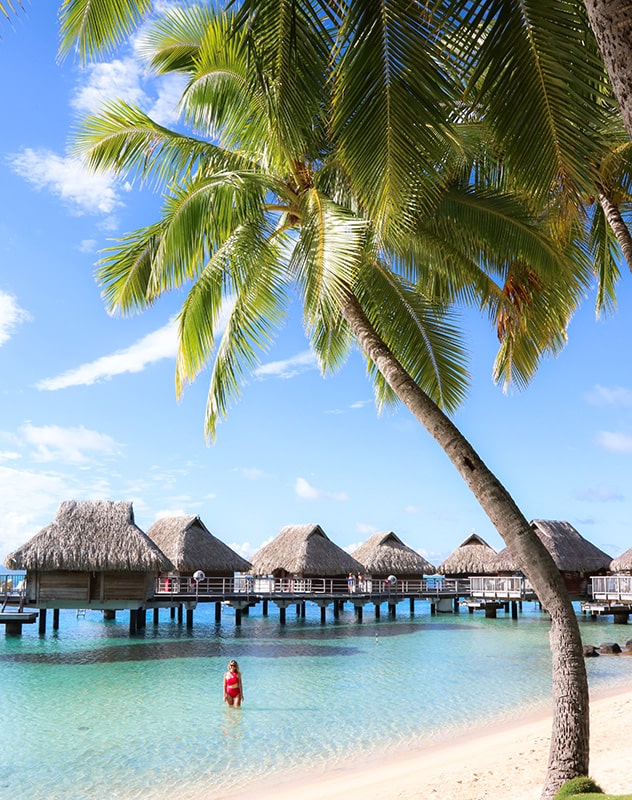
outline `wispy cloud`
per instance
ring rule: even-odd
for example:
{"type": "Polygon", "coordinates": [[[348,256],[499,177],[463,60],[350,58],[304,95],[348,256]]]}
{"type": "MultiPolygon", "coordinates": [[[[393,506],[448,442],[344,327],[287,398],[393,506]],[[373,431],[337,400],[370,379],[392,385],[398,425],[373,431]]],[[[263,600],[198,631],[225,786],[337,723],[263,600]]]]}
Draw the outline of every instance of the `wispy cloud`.
{"type": "Polygon", "coordinates": [[[254,373],[255,377],[262,378],[273,377],[285,379],[289,379],[309,370],[318,369],[318,362],[316,356],[310,351],[305,351],[287,359],[271,362],[262,365],[256,369],[254,373]]]}
{"type": "Polygon", "coordinates": [[[309,501],[325,499],[339,501],[344,501],[348,500],[348,495],[344,492],[333,492],[320,489],[312,486],[303,477],[298,477],[295,482],[295,493],[300,499],[309,501]]]}
{"type": "Polygon", "coordinates": [[[67,496],[65,479],[57,473],[22,470],[0,466],[0,515],[2,522],[0,529],[0,556],[7,554],[29,539],[44,524],[40,521],[46,516],[52,518],[61,498],[67,496]]]}
{"type": "Polygon", "coordinates": [[[268,474],[263,470],[259,468],[255,467],[243,467],[237,469],[237,472],[244,478],[248,480],[258,480],[268,476],[268,474]]]}
{"type": "Polygon", "coordinates": [[[95,252],[98,245],[97,240],[93,239],[83,239],[79,244],[77,249],[81,252],[90,254],[95,252]]]}
{"type": "Polygon", "coordinates": [[[178,75],[162,76],[157,78],[146,73],[138,60],[132,57],[87,65],[82,74],[82,80],[76,89],[70,105],[81,114],[97,112],[106,104],[119,99],[142,109],[155,121],[163,125],[173,124],[178,118],[177,106],[186,86],[186,77],[178,75]]]}
{"type": "Polygon", "coordinates": [[[70,105],[81,114],[97,112],[104,104],[116,99],[121,99],[131,105],[143,106],[147,100],[147,96],[141,85],[141,71],[138,63],[132,58],[116,59],[109,62],[100,62],[87,65],[82,72],[82,82],[76,89],[70,105]]]}
{"type": "Polygon", "coordinates": [[[617,488],[606,486],[600,486],[582,490],[576,493],[576,497],[580,500],[590,502],[601,502],[606,503],[623,501],[625,497],[617,488]]]}
{"type": "Polygon", "coordinates": [[[333,409],[328,410],[324,413],[331,415],[339,415],[347,413],[349,410],[353,411],[361,409],[368,405],[372,404],[373,400],[359,400],[361,401],[356,401],[343,408],[333,409]]]}
{"type": "Polygon", "coordinates": [[[621,387],[604,387],[596,384],[591,391],[586,396],[587,402],[593,405],[604,406],[609,406],[632,407],[632,390],[621,387]]]}
{"type": "Polygon", "coordinates": [[[606,431],[601,431],[596,438],[598,445],[609,451],[619,453],[632,453],[632,436],[626,434],[606,431]]]}
{"type": "Polygon", "coordinates": [[[177,332],[175,320],[171,320],[168,324],[142,338],[129,347],[80,366],[55,377],[44,379],[36,385],[38,389],[52,391],[80,385],[91,385],[100,380],[126,373],[134,373],[142,371],[149,365],[164,359],[175,358],[177,351],[177,332]]]}
{"type": "Polygon", "coordinates": [[[95,214],[111,214],[114,209],[123,205],[119,192],[121,186],[111,173],[94,173],[88,170],[78,158],[62,157],[48,150],[35,150],[27,147],[22,152],[9,155],[8,160],[11,169],[38,190],[46,189],[66,203],[78,214],[88,213],[95,214]]]}
{"type": "Polygon", "coordinates": [[[21,429],[21,433],[26,443],[34,448],[33,458],[37,461],[76,464],[82,464],[97,456],[114,456],[120,454],[121,446],[110,436],[83,427],[65,428],[56,425],[36,426],[28,422],[21,429]]]}
{"type": "Polygon", "coordinates": [[[6,342],[13,334],[19,324],[30,319],[30,315],[23,309],[19,305],[14,296],[0,290],[0,346],[6,342]]]}

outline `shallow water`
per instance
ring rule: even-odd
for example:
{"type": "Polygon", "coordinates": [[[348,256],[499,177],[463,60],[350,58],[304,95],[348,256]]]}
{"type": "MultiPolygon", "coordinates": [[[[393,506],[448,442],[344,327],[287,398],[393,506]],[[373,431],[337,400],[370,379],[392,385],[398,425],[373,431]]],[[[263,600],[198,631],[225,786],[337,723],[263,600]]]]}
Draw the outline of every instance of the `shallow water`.
{"type": "MultiPolygon", "coordinates": [[[[412,617],[407,602],[399,605],[397,621],[377,620],[366,610],[363,624],[356,623],[350,605],[337,621],[321,626],[318,607],[307,605],[306,619],[296,619],[291,608],[282,627],[273,603],[266,619],[257,608],[235,628],[233,610],[224,608],[221,625],[214,624],[214,606],[198,606],[192,631],[172,620],[164,609],[156,627],[149,613],[146,631],[129,639],[126,613],[120,612],[116,621],[104,622],[101,613],[88,611],[84,620],[71,611],[60,612],[60,630],[39,637],[36,626],[25,626],[22,637],[0,637],[0,798],[19,800],[69,800],[207,798],[226,796],[230,790],[279,771],[338,764],[351,755],[416,746],[469,726],[510,717],[543,704],[551,693],[547,619],[529,603],[517,622],[500,612],[497,620],[488,620],[480,613],[430,616],[428,603],[418,602],[412,617]],[[222,677],[230,657],[238,660],[243,674],[245,701],[240,711],[222,704],[222,677]]],[[[632,683],[632,657],[603,656],[586,661],[592,688],[632,683]]],[[[632,632],[607,620],[580,619],[585,644],[617,641],[623,646],[632,632]]]]}

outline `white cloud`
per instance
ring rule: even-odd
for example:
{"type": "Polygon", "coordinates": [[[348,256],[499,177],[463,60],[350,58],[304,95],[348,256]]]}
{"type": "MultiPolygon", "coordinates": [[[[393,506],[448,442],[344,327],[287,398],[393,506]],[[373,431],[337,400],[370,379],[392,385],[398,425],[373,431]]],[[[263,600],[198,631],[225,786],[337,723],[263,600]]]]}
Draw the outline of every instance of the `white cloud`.
{"type": "Polygon", "coordinates": [[[167,509],[162,509],[158,511],[155,515],[155,521],[172,517],[190,516],[190,512],[185,511],[181,508],[171,508],[167,509]]]}
{"type": "Polygon", "coordinates": [[[2,521],[0,528],[0,564],[8,553],[27,541],[45,524],[52,519],[61,499],[68,496],[64,478],[58,474],[15,469],[0,466],[0,517],[2,521]]]}
{"type": "Polygon", "coordinates": [[[358,522],[355,527],[357,532],[366,537],[367,537],[377,532],[377,527],[369,523],[358,522]]]}
{"type": "Polygon", "coordinates": [[[94,253],[97,248],[97,241],[94,239],[83,239],[78,246],[78,250],[83,253],[94,253]]]}
{"type": "Polygon", "coordinates": [[[141,86],[141,73],[139,65],[134,59],[128,58],[90,64],[85,69],[86,82],[76,92],[71,102],[72,107],[82,114],[97,112],[103,104],[116,99],[121,99],[131,105],[142,106],[148,98],[141,86]]]}
{"type": "Polygon", "coordinates": [[[576,496],[578,499],[590,502],[617,502],[622,501],[625,499],[621,492],[613,487],[605,486],[601,486],[597,487],[591,488],[578,492],[576,496]]]}
{"type": "Polygon", "coordinates": [[[21,456],[19,453],[12,451],[0,451],[0,461],[4,461],[17,460],[21,458],[21,456]]]}
{"type": "Polygon", "coordinates": [[[116,187],[117,180],[111,173],[94,173],[85,167],[79,159],[68,157],[62,157],[48,150],[34,150],[26,147],[22,152],[11,154],[8,158],[11,169],[37,189],[46,189],[74,208],[77,213],[109,214],[117,207],[122,205],[116,187]]]}
{"type": "Polygon", "coordinates": [[[7,293],[0,290],[0,346],[10,338],[19,324],[30,319],[29,314],[19,306],[15,297],[7,293]]]}
{"type": "Polygon", "coordinates": [[[597,443],[605,449],[612,452],[625,453],[632,453],[632,436],[620,433],[601,431],[597,436],[597,443]]]}
{"type": "Polygon", "coordinates": [[[120,453],[121,448],[110,436],[88,429],[82,426],[71,428],[64,428],[55,425],[41,426],[34,426],[30,422],[21,427],[21,432],[27,444],[35,448],[34,459],[41,462],[48,462],[52,461],[75,464],[84,464],[92,457],[96,455],[114,456],[120,453]]]}
{"type": "Polygon", "coordinates": [[[360,409],[365,407],[373,402],[372,400],[362,400],[358,401],[353,402],[355,403],[350,404],[349,408],[353,410],[360,409]]]}
{"type": "Polygon", "coordinates": [[[295,482],[295,491],[298,498],[305,500],[317,500],[326,499],[338,501],[344,501],[348,500],[348,495],[344,492],[332,492],[319,489],[312,486],[302,477],[298,477],[295,482]]]}
{"type": "Polygon", "coordinates": [[[164,126],[177,122],[179,116],[178,109],[178,104],[186,86],[186,79],[182,76],[171,75],[163,78],[155,84],[157,91],[157,97],[147,112],[151,119],[164,126]]]}
{"type": "Polygon", "coordinates": [[[102,379],[108,379],[120,374],[141,372],[148,365],[167,358],[175,358],[177,351],[177,326],[175,320],[171,320],[168,324],[142,338],[129,347],[75,368],[55,377],[42,380],[36,385],[38,389],[51,391],[81,385],[91,385],[102,379]]]}
{"type": "Polygon", "coordinates": [[[422,508],[414,505],[407,505],[404,509],[405,513],[410,514],[415,514],[420,513],[424,510],[422,508]]]}
{"type": "Polygon", "coordinates": [[[259,468],[253,467],[244,467],[237,470],[241,476],[248,480],[257,480],[262,478],[267,477],[267,473],[263,470],[259,468]]]}
{"type": "Polygon", "coordinates": [[[252,546],[250,542],[236,543],[232,543],[228,544],[228,548],[229,547],[240,555],[248,561],[255,551],[252,546]]]}
{"type": "Polygon", "coordinates": [[[586,396],[587,402],[593,405],[606,406],[619,406],[628,407],[632,406],[632,390],[621,387],[604,387],[599,385],[595,385],[589,394],[586,396]]]}
{"type": "Polygon", "coordinates": [[[283,360],[271,362],[262,365],[255,370],[254,375],[259,378],[273,377],[287,379],[294,377],[306,371],[318,368],[318,362],[315,354],[310,351],[304,351],[290,358],[283,360]]]}

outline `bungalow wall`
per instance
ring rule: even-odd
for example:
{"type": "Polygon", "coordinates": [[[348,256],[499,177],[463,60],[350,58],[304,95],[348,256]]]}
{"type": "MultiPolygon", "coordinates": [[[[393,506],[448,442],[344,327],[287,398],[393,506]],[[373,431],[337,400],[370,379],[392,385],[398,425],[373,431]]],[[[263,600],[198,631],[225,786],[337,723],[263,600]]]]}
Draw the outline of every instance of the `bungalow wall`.
{"type": "Polygon", "coordinates": [[[82,608],[87,607],[97,608],[102,605],[112,608],[117,602],[121,608],[131,605],[135,607],[144,602],[153,595],[153,575],[143,572],[95,572],[56,570],[27,572],[28,602],[41,608],[52,607],[82,608]]]}

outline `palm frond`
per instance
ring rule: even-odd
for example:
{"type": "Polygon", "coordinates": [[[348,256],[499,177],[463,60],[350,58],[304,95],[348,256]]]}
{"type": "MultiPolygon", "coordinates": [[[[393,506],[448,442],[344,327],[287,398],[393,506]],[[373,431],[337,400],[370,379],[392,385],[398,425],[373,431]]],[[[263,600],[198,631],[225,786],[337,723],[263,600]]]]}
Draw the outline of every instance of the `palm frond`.
{"type": "Polygon", "coordinates": [[[332,21],[327,3],[312,3],[301,0],[243,0],[236,15],[236,26],[245,33],[252,76],[252,92],[265,100],[266,112],[270,126],[271,145],[277,153],[284,153],[287,160],[313,160],[320,155],[324,121],[323,114],[328,104],[323,102],[323,93],[327,91],[332,46],[332,21]]]}
{"type": "Polygon", "coordinates": [[[111,170],[124,175],[135,172],[145,181],[159,185],[168,184],[179,176],[189,176],[203,163],[219,170],[244,169],[251,167],[252,163],[237,153],[231,153],[209,142],[175,132],[156,123],[142,111],[121,101],[106,104],[98,115],[90,115],[85,118],[74,139],[73,152],[81,156],[93,171],[111,170]]]}
{"type": "Polygon", "coordinates": [[[150,295],[149,288],[152,276],[153,264],[160,247],[165,225],[162,218],[156,223],[128,234],[118,240],[117,244],[104,250],[104,256],[97,262],[96,279],[103,288],[102,295],[109,313],[118,312],[128,314],[144,310],[151,304],[154,298],[150,295]]]}
{"type": "MultiPolygon", "coordinates": [[[[285,317],[286,293],[286,277],[279,265],[279,253],[271,230],[254,225],[246,225],[236,231],[221,255],[230,260],[230,288],[234,288],[234,297],[214,359],[207,400],[205,429],[207,437],[214,438],[218,421],[226,416],[231,400],[238,398],[246,375],[250,374],[259,363],[259,353],[266,350],[273,340],[274,331],[281,325],[285,317]]],[[[198,335],[197,319],[205,313],[204,285],[199,294],[187,308],[187,314],[182,319],[181,351],[178,360],[178,386],[193,378],[202,365],[210,338],[198,335]]]]}
{"type": "Polygon", "coordinates": [[[60,39],[59,54],[62,59],[75,49],[83,63],[101,54],[110,52],[136,29],[152,8],[153,4],[152,0],[63,0],[60,9],[60,39]]]}
{"type": "MultiPolygon", "coordinates": [[[[466,365],[467,358],[453,311],[428,301],[415,286],[398,277],[382,261],[374,260],[364,264],[354,288],[354,292],[376,332],[416,384],[444,410],[453,411],[461,404],[467,392],[469,382],[466,365]]],[[[367,367],[376,387],[376,398],[379,406],[398,400],[370,360],[367,367]]]]}
{"type": "Polygon", "coordinates": [[[451,136],[447,110],[453,106],[455,89],[444,68],[443,55],[425,24],[423,12],[419,5],[405,0],[383,3],[366,0],[349,4],[341,28],[335,54],[338,60],[334,70],[333,110],[331,120],[333,141],[358,197],[378,225],[391,223],[410,203],[412,190],[423,173],[429,178],[444,154],[451,136]]]}
{"type": "Polygon", "coordinates": [[[355,273],[362,257],[368,227],[365,221],[334,203],[314,188],[301,195],[300,218],[300,233],[292,254],[290,270],[297,280],[303,301],[306,326],[311,331],[321,316],[337,319],[349,289],[353,285],[355,273]]]}
{"type": "Polygon", "coordinates": [[[601,205],[598,202],[594,203],[589,233],[589,247],[594,259],[594,265],[597,281],[596,311],[598,316],[603,312],[607,313],[616,310],[616,286],[621,277],[619,265],[620,254],[616,237],[601,205]]]}
{"type": "Polygon", "coordinates": [[[603,67],[582,3],[567,0],[551,3],[529,0],[520,3],[501,0],[454,0],[446,5],[461,24],[454,27],[462,41],[451,46],[453,54],[461,47],[460,67],[469,77],[469,100],[482,112],[501,143],[507,164],[520,179],[528,192],[545,202],[553,187],[562,188],[579,206],[594,182],[608,106],[611,102],[603,67]]]}

